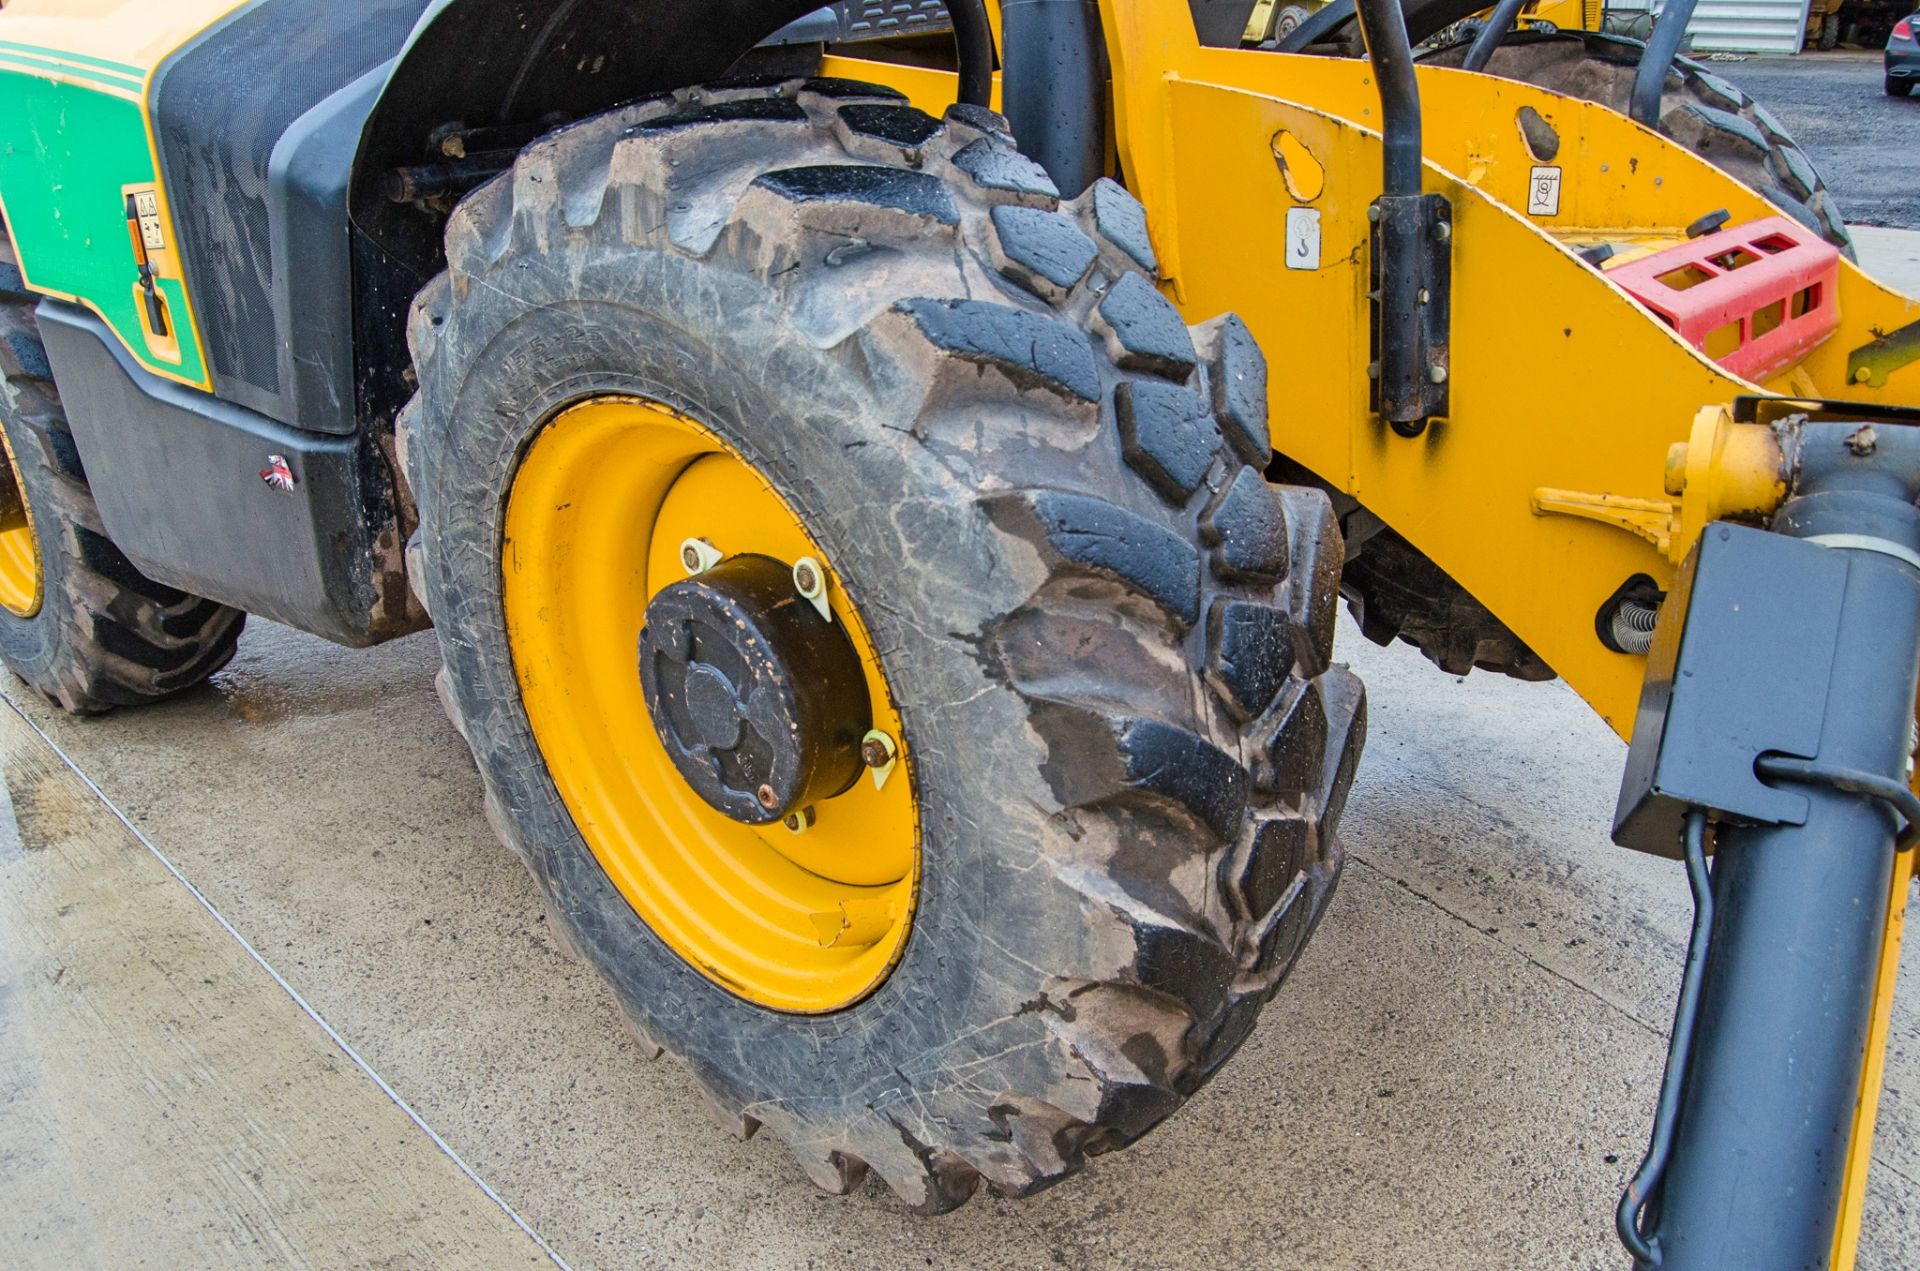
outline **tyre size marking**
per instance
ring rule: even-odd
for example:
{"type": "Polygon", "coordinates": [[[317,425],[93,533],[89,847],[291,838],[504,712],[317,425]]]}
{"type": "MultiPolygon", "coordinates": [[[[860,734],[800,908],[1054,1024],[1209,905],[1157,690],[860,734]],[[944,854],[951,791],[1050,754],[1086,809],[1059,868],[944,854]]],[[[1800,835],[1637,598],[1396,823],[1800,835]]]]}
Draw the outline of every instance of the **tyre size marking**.
{"type": "Polygon", "coordinates": [[[1536,216],[1557,216],[1559,212],[1562,169],[1558,166],[1533,166],[1531,170],[1528,193],[1528,214],[1536,216]]]}
{"type": "Polygon", "coordinates": [[[1291,270],[1317,270],[1320,266],[1321,233],[1319,211],[1311,208],[1293,207],[1287,210],[1285,241],[1285,267],[1291,270]]]}

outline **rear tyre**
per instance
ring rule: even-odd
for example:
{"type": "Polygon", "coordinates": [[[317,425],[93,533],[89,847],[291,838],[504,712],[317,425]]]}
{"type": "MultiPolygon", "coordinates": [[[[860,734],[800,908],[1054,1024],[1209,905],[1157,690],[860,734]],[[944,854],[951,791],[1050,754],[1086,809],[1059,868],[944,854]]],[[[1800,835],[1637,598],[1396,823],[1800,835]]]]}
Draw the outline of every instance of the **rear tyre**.
{"type": "MultiPolygon", "coordinates": [[[[685,1059],[735,1133],[772,1130],[822,1188],[845,1193],[871,1168],[912,1208],[936,1212],[963,1202],[981,1181],[1025,1195],[1138,1138],[1176,1108],[1241,1044],[1318,919],[1343,857],[1333,834],[1365,729],[1360,684],[1329,660],[1341,543],[1324,496],[1266,484],[1265,363],[1235,318],[1189,330],[1154,288],[1142,207],[1111,181],[1066,204],[991,113],[961,106],[935,121],[883,88],[794,80],[776,87],[696,89],[622,109],[547,138],[458,208],[448,230],[449,270],[417,300],[410,331],[422,389],[400,426],[421,523],[412,559],[445,656],[447,701],[484,774],[491,812],[581,951],[612,984],[645,1044],[685,1059]],[[910,937],[891,972],[862,998],[825,1014],[768,1009],[676,953],[608,876],[613,834],[573,810],[568,755],[543,753],[516,668],[503,538],[522,475],[575,402],[611,398],[659,403],[698,423],[767,482],[818,545],[871,637],[900,718],[918,815],[920,871],[910,937]]],[[[608,646],[631,651],[642,620],[631,608],[608,646]]],[[[632,584],[642,599],[669,580],[641,569],[632,584]]],[[[507,552],[550,555],[553,546],[517,538],[507,552]]],[[[634,746],[653,744],[647,720],[629,721],[634,746]]]]}
{"type": "MultiPolygon", "coordinates": [[[[1714,164],[1852,256],[1852,242],[1840,212],[1811,161],[1770,113],[1737,87],[1688,57],[1676,57],[1668,72],[1658,130],[1714,164]]],[[[1626,112],[1643,42],[1628,37],[1588,32],[1544,32],[1516,31],[1494,53],[1486,72],[1626,112]]],[[[1422,54],[1421,60],[1456,67],[1466,55],[1466,45],[1454,44],[1422,54]]]]}
{"type": "Polygon", "coordinates": [[[1291,4],[1283,7],[1275,21],[1270,39],[1281,40],[1292,34],[1311,14],[1311,10],[1304,5],[1291,4]]]}
{"type": "Polygon", "coordinates": [[[0,235],[0,429],[4,430],[6,465],[0,473],[0,657],[17,676],[63,710],[86,715],[151,702],[196,686],[230,661],[246,615],[153,581],[137,570],[106,535],[66,420],[32,313],[36,297],[25,289],[18,268],[0,235]]]}

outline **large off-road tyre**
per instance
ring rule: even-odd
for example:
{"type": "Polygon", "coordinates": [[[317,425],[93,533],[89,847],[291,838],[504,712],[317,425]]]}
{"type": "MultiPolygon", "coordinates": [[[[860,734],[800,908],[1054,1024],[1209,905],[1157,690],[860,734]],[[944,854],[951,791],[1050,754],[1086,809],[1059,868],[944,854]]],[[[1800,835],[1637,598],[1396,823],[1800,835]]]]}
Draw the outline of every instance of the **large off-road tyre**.
{"type": "MultiPolygon", "coordinates": [[[[1694,59],[1679,56],[1668,71],[1658,130],[1722,169],[1852,256],[1852,242],[1840,211],[1808,157],[1772,114],[1747,94],[1694,59]]],[[[1508,36],[1490,60],[1485,72],[1626,112],[1643,42],[1625,36],[1588,32],[1519,31],[1508,36]]],[[[1421,61],[1458,66],[1469,45],[1458,43],[1423,52],[1421,61]]]]}
{"type": "Polygon", "coordinates": [[[1353,617],[1369,640],[1384,647],[1398,640],[1411,644],[1443,671],[1459,676],[1480,668],[1530,682],[1555,679],[1556,673],[1515,633],[1417,548],[1363,509],[1353,509],[1341,517],[1342,528],[1353,547],[1341,584],[1353,617]]]}
{"type": "Polygon", "coordinates": [[[33,316],[34,302],[0,232],[0,423],[3,427],[9,465],[0,475],[0,521],[25,517],[24,533],[13,531],[29,560],[26,590],[15,589],[17,602],[0,607],[0,657],[18,677],[62,709],[85,715],[155,701],[197,686],[232,658],[245,614],[156,582],[139,572],[106,535],[89,488],[33,316]]]}
{"type": "MultiPolygon", "coordinates": [[[[1458,676],[1480,669],[1528,681],[1549,681],[1557,675],[1525,642],[1441,568],[1349,495],[1329,489],[1348,554],[1340,585],[1350,613],[1365,636],[1376,645],[1389,646],[1398,641],[1412,645],[1440,669],[1458,676]]],[[[1311,472],[1278,455],[1268,469],[1269,479],[1284,482],[1321,485],[1311,472]]]]}
{"type": "Polygon", "coordinates": [[[476,756],[499,829],[533,872],[571,942],[601,970],[647,1043],[683,1058],[734,1130],[777,1133],[820,1187],[844,1193],[871,1169],[915,1210],[961,1204],[982,1181],[1009,1195],[1041,1189],[1143,1134],[1180,1105],[1242,1042],[1319,918],[1343,858],[1333,833],[1365,728],[1359,682],[1329,660],[1341,543],[1323,495],[1268,486],[1265,364],[1243,325],[1228,317],[1190,331],[1154,288],[1142,206],[1109,181],[1068,204],[1013,146],[1001,116],[960,106],[933,120],[887,90],[830,80],[692,90],[624,108],[545,138],[456,210],[447,235],[449,270],[417,300],[410,332],[422,390],[401,420],[404,462],[420,507],[415,577],[440,635],[449,708],[476,756]],[[920,879],[910,935],[892,972],[861,1001],[824,1014],[788,1013],[749,1003],[671,951],[615,887],[564,803],[527,711],[504,620],[502,540],[517,468],[562,407],[611,395],[663,404],[703,424],[770,483],[822,548],[872,635],[903,722],[920,824],[920,879]]]}

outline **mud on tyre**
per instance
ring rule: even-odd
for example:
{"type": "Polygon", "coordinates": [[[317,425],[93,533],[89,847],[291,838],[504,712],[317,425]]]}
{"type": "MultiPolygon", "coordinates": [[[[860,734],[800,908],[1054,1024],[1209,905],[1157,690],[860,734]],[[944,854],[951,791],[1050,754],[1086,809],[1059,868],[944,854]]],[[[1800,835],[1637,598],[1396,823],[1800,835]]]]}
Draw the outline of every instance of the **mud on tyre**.
{"type": "Polygon", "coordinates": [[[644,1038],[683,1059],[739,1133],[769,1127],[821,1187],[846,1192],[871,1168],[911,1207],[935,1212],[963,1202],[982,1181],[1008,1194],[1031,1193],[1143,1134],[1182,1103],[1241,1044],[1321,914],[1342,862],[1334,831],[1365,728],[1360,684],[1329,659],[1342,542],[1323,494],[1268,485],[1265,362],[1237,318],[1188,329],[1151,283],[1154,260],[1140,205],[1111,181],[1068,203],[1013,146],[999,115],[958,106],[936,121],[887,90],[832,80],[685,91],[618,110],[544,139],[458,209],[447,233],[449,268],[417,301],[410,332],[422,390],[401,420],[404,460],[421,513],[414,577],[439,631],[449,708],[476,755],[499,828],[535,875],[571,939],[612,984],[644,1038]],[[561,800],[522,703],[503,620],[501,537],[508,495],[529,442],[568,403],[614,393],[660,402],[703,423],[766,477],[829,555],[878,647],[914,761],[922,869],[911,934],[892,974],[858,1004],[817,1016],[767,1010],[729,992],[668,949],[613,886],[561,800]]]}

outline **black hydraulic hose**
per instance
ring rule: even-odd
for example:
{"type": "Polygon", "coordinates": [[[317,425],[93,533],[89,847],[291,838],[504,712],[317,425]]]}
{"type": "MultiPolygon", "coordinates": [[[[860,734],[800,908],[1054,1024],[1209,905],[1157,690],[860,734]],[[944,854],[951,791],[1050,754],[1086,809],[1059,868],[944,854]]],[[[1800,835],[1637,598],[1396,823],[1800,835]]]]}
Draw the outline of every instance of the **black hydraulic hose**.
{"type": "Polygon", "coordinates": [[[1510,32],[1521,10],[1530,0],[1499,0],[1462,62],[1462,69],[1475,72],[1483,71],[1494,53],[1510,32]]]}
{"type": "Polygon", "coordinates": [[[1378,86],[1382,109],[1383,159],[1383,196],[1419,196],[1422,186],[1422,130],[1421,111],[1410,42],[1399,0],[1357,0],[1356,11],[1378,86]]]}
{"type": "Polygon", "coordinates": [[[1675,1128],[1693,1042],[1712,926],[1714,905],[1705,853],[1706,813],[1698,810],[1688,813],[1684,840],[1686,869],[1695,909],[1684,972],[1654,1124],[1647,1153],[1621,1196],[1615,1216],[1619,1239],[1640,1266],[1659,1267],[1661,1260],[1659,1240],[1642,1231],[1642,1215],[1658,1188],[1673,1150],[1675,1128]]]}
{"type": "Polygon", "coordinates": [[[958,59],[958,101],[963,104],[990,108],[992,101],[994,50],[991,27],[983,0],[948,0],[947,9],[951,22],[958,59]]]}
{"type": "Polygon", "coordinates": [[[1650,128],[1657,127],[1667,74],[1678,51],[1694,12],[1696,0],[1667,0],[1657,17],[1637,67],[1631,91],[1628,115],[1634,120],[1650,128]]]}
{"type": "Polygon", "coordinates": [[[1011,123],[1020,150],[1041,165],[1065,197],[1075,197],[1105,173],[1106,112],[1107,96],[1104,40],[1096,0],[1001,0],[1003,54],[1002,110],[1011,123]]]}

